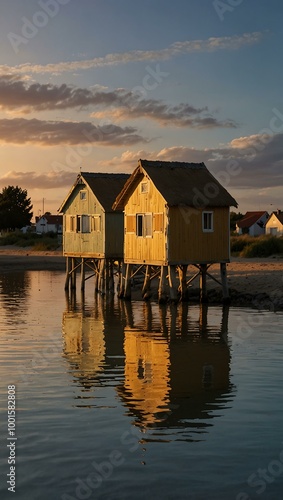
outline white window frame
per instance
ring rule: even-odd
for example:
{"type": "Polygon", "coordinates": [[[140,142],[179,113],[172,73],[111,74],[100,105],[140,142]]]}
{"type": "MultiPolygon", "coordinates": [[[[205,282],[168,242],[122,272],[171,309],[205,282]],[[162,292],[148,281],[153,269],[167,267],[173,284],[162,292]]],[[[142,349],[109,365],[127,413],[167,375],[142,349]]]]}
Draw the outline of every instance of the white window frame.
{"type": "Polygon", "coordinates": [[[152,213],[137,213],[136,216],[136,235],[137,237],[146,238],[152,238],[153,232],[153,218],[152,213]],[[142,222],[140,228],[139,221],[140,219],[142,222]],[[147,233],[148,228],[151,230],[147,233]]]}
{"type": "Polygon", "coordinates": [[[202,231],[206,233],[210,233],[214,232],[214,212],[212,211],[203,211],[202,214],[202,231]],[[210,217],[209,225],[207,219],[209,215],[210,217]]]}

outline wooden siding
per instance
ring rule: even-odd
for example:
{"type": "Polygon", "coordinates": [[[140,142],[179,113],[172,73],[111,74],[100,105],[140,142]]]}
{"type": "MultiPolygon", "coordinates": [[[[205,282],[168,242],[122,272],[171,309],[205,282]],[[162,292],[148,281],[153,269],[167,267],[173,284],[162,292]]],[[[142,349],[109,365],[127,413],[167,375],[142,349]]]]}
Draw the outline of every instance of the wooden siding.
{"type": "Polygon", "coordinates": [[[168,260],[169,264],[185,263],[199,263],[229,261],[230,255],[230,246],[229,207],[219,208],[210,208],[202,210],[197,210],[192,207],[175,207],[169,209],[169,222],[168,245],[168,260]],[[202,227],[202,211],[213,212],[213,225],[214,227],[212,232],[203,232],[202,227]]]}
{"type": "Polygon", "coordinates": [[[124,229],[124,213],[107,213],[105,217],[105,258],[123,258],[123,251],[124,229]]]}
{"type": "Polygon", "coordinates": [[[102,207],[97,199],[91,191],[86,189],[85,185],[79,184],[66,204],[63,220],[64,220],[63,229],[63,253],[65,256],[92,257],[101,258],[105,257],[122,258],[123,252],[123,214],[119,213],[105,213],[102,207]],[[100,231],[94,231],[94,222],[90,220],[90,232],[67,231],[66,217],[71,215],[76,216],[83,215],[100,217],[100,231]],[[81,199],[81,191],[86,192],[86,199],[81,199]]]}
{"type": "Polygon", "coordinates": [[[141,183],[145,182],[145,176],[134,191],[131,196],[125,208],[125,227],[124,250],[124,261],[130,263],[147,263],[159,265],[165,261],[166,257],[166,233],[165,200],[158,191],[149,179],[147,192],[141,192],[141,183]],[[152,214],[152,236],[137,236],[136,231],[136,214],[152,214]],[[164,223],[162,232],[155,230],[160,228],[162,218],[164,223]],[[159,215],[158,221],[155,222],[154,213],[159,215]],[[159,226],[157,229],[157,222],[159,226]],[[163,214],[161,219],[161,214],[163,214]]]}

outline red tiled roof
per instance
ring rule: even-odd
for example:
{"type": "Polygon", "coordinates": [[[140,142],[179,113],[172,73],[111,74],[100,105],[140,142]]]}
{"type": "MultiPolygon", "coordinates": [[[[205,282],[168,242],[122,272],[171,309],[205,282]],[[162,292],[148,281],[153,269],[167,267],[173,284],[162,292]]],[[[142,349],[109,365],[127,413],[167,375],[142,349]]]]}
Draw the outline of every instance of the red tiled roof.
{"type": "Polygon", "coordinates": [[[254,211],[256,212],[251,211],[250,212],[246,212],[246,213],[242,219],[237,222],[237,226],[240,228],[248,228],[255,224],[263,215],[267,213],[266,211],[254,211]]]}

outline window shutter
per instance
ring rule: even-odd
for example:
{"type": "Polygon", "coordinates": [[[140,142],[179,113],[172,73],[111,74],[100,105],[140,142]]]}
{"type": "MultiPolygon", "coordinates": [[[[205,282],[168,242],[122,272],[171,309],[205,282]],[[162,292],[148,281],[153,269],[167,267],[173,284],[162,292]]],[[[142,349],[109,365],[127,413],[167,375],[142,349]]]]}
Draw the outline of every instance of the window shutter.
{"type": "Polygon", "coordinates": [[[136,233],[136,216],[134,215],[127,215],[126,218],[126,232],[129,233],[136,233]]]}

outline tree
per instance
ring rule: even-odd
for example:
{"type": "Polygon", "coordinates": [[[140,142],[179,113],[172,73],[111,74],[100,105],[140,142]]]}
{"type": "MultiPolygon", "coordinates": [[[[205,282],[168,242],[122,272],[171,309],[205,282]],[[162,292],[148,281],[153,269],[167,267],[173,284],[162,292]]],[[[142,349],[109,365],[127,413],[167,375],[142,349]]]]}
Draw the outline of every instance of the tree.
{"type": "Polygon", "coordinates": [[[243,214],[239,212],[237,213],[232,211],[230,214],[230,229],[234,231],[236,228],[236,223],[243,218],[243,214]]]}
{"type": "Polygon", "coordinates": [[[0,230],[12,230],[19,229],[27,225],[30,225],[31,220],[33,215],[32,210],[33,207],[31,203],[31,199],[27,197],[27,190],[24,190],[17,186],[10,186],[3,188],[0,194],[0,230]]]}

